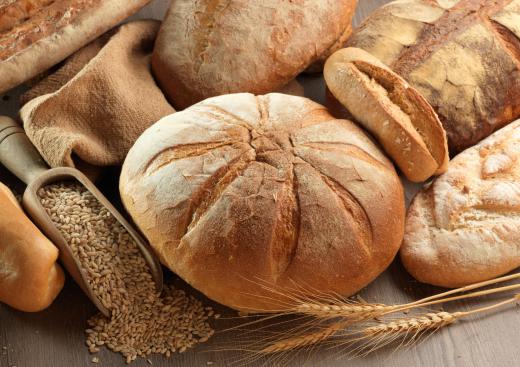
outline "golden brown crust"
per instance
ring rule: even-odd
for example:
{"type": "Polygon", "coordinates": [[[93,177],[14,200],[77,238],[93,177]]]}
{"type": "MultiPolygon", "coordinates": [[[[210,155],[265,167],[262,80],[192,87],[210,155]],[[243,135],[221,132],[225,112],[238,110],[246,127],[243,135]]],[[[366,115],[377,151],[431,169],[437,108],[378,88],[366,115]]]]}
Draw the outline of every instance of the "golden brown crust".
{"type": "Polygon", "coordinates": [[[311,0],[284,1],[270,0],[259,2],[235,0],[173,0],[158,37],[152,60],[153,71],[159,83],[176,109],[183,109],[206,98],[229,93],[244,92],[263,94],[278,90],[330,49],[344,33],[351,21],[357,0],[327,0],[323,1],[311,0]]]}
{"type": "Polygon", "coordinates": [[[214,300],[237,309],[272,310],[282,307],[283,298],[260,287],[259,280],[281,290],[293,288],[294,284],[350,296],[371,281],[389,265],[402,240],[404,209],[403,187],[392,165],[370,139],[350,121],[334,119],[325,108],[305,98],[278,94],[255,96],[251,94],[232,94],[209,99],[161,120],[144,133],[131,150],[124,165],[120,185],[123,202],[164,263],[188,282],[214,300]]]}
{"type": "Polygon", "coordinates": [[[16,2],[0,8],[0,61],[0,93],[18,85],[44,71],[62,60],[147,4],[151,0],[62,0],[48,1],[40,0],[16,2]]]}
{"type": "Polygon", "coordinates": [[[0,301],[22,311],[31,312],[41,311],[51,304],[60,292],[64,284],[64,274],[61,268],[57,263],[58,250],[36,227],[25,215],[20,206],[8,188],[0,183],[0,301]]]}
{"type": "Polygon", "coordinates": [[[448,2],[424,0],[393,1],[374,13],[352,36],[347,45],[365,49],[388,65],[422,93],[437,112],[448,134],[450,150],[458,152],[476,143],[496,130],[520,116],[520,31],[515,20],[520,14],[520,0],[456,0],[448,2]]]}
{"type": "Polygon", "coordinates": [[[426,100],[402,78],[393,72],[376,58],[361,49],[347,48],[338,51],[327,60],[324,71],[327,86],[336,99],[341,102],[359,123],[372,133],[409,180],[416,182],[422,182],[434,175],[445,171],[449,160],[446,134],[436,114],[426,100]]]}
{"type": "Polygon", "coordinates": [[[422,282],[445,287],[457,287],[497,277],[520,266],[520,121],[517,120],[476,145],[460,154],[451,161],[447,172],[418,194],[413,201],[407,214],[405,237],[401,251],[401,257],[404,265],[415,278],[422,282]]]}

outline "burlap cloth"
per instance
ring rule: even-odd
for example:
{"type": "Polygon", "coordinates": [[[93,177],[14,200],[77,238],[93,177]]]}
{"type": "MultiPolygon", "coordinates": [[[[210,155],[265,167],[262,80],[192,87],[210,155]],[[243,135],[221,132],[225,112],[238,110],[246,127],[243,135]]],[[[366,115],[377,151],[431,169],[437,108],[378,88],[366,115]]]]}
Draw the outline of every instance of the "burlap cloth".
{"type": "Polygon", "coordinates": [[[128,23],[115,29],[104,35],[69,58],[61,68],[41,81],[22,97],[22,102],[28,101],[21,110],[21,115],[27,135],[52,167],[69,166],[93,173],[92,168],[121,165],[128,151],[144,130],[162,117],[174,112],[157,86],[150,71],[150,58],[155,38],[160,25],[158,21],[148,20],[128,23]]]}

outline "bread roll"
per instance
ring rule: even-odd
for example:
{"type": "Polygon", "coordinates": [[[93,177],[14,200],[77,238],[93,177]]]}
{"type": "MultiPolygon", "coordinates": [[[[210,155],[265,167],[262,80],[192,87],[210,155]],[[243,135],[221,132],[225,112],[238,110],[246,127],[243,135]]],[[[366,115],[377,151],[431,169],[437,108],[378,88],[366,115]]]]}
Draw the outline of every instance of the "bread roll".
{"type": "Polygon", "coordinates": [[[351,24],[357,0],[306,0],[292,1],[270,0],[257,1],[221,0],[173,0],[159,33],[152,59],[152,67],[157,80],[175,109],[183,109],[206,98],[228,93],[247,92],[261,94],[277,91],[332,48],[336,48],[351,24]]]}
{"type": "Polygon", "coordinates": [[[64,283],[64,272],[56,262],[58,258],[58,250],[36,227],[25,215],[16,199],[8,188],[0,183],[0,301],[5,303],[19,310],[30,312],[40,311],[48,307],[55,299],[63,287],[64,283]]]}
{"type": "Polygon", "coordinates": [[[405,79],[425,97],[437,112],[447,132],[451,152],[457,153],[473,145],[496,130],[520,117],[520,29],[518,20],[520,16],[520,0],[503,0],[499,1],[481,0],[466,1],[462,0],[400,0],[391,2],[377,10],[355,31],[348,42],[348,46],[362,48],[378,58],[405,79]]]}
{"type": "Polygon", "coordinates": [[[465,151],[451,161],[447,172],[415,197],[407,215],[405,238],[401,252],[401,257],[405,266],[411,274],[421,282],[447,287],[457,287],[493,278],[506,273],[520,266],[520,121],[516,121],[492,135],[476,146],[465,151]]]}
{"type": "Polygon", "coordinates": [[[150,0],[19,0],[0,3],[0,94],[32,78],[61,61],[114,26],[121,21],[147,4],[150,0]]]}
{"type": "Polygon", "coordinates": [[[369,283],[389,265],[400,246],[404,228],[404,204],[403,187],[392,165],[365,133],[348,120],[334,119],[324,107],[305,98],[278,94],[255,96],[251,94],[233,94],[211,98],[161,120],[146,131],[132,148],[123,166],[120,187],[123,203],[164,264],[209,297],[225,305],[242,310],[273,310],[287,307],[288,299],[263,287],[260,282],[283,293],[299,285],[308,289],[351,295],[369,283]]]}
{"type": "Polygon", "coordinates": [[[414,182],[423,182],[433,175],[445,172],[449,159],[446,134],[435,112],[421,94],[376,58],[363,50],[355,48],[345,48],[334,53],[325,64],[324,75],[328,89],[366,129],[372,133],[408,179],[414,182]]]}

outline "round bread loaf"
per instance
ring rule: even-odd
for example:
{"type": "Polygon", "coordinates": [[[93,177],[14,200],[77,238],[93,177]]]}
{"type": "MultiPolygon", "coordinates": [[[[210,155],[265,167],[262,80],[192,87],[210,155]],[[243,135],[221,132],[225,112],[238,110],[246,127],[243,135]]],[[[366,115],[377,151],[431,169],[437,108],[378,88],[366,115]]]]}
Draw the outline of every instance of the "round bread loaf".
{"type": "Polygon", "coordinates": [[[456,157],[450,162],[448,171],[417,195],[410,206],[407,216],[405,237],[401,253],[404,266],[419,281],[439,286],[456,287],[491,279],[520,267],[520,120],[517,120],[456,157]]]}
{"type": "Polygon", "coordinates": [[[273,0],[253,1],[231,0],[173,0],[158,36],[152,60],[153,71],[161,87],[175,108],[182,109],[209,97],[230,93],[247,92],[261,94],[277,91],[314,62],[343,45],[350,31],[357,0],[307,0],[287,1],[273,0]]]}
{"type": "Polygon", "coordinates": [[[147,130],[132,148],[123,166],[120,189],[124,204],[136,223],[149,240],[163,263],[204,294],[225,305],[242,310],[275,310],[287,305],[289,299],[267,289],[271,288],[284,293],[297,285],[317,291],[351,295],[369,283],[389,265],[401,244],[404,228],[404,198],[402,185],[392,165],[365,133],[350,121],[334,119],[324,107],[305,98],[278,94],[255,96],[251,94],[232,94],[208,99],[185,110],[164,118],[147,130]]]}

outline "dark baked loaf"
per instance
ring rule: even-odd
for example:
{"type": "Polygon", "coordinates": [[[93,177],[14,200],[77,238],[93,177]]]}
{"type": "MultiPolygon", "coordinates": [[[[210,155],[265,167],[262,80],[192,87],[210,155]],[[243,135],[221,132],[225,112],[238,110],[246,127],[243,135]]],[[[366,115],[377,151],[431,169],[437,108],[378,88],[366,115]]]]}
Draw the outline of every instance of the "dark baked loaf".
{"type": "Polygon", "coordinates": [[[373,13],[353,35],[347,45],[364,49],[380,59],[422,93],[437,112],[447,132],[451,152],[458,152],[476,143],[496,130],[520,116],[520,4],[518,0],[409,0],[392,2],[373,13]]]}
{"type": "Polygon", "coordinates": [[[0,94],[36,76],[64,59],[114,26],[121,21],[147,4],[151,0],[10,0],[0,1],[0,94]]]}
{"type": "Polygon", "coordinates": [[[131,150],[124,164],[120,183],[121,195],[125,206],[156,251],[162,262],[192,285],[214,300],[234,308],[250,310],[275,310],[287,305],[288,299],[257,284],[263,282],[283,293],[299,285],[315,291],[351,295],[369,283],[388,266],[401,244],[404,228],[404,208],[403,187],[391,163],[363,131],[350,121],[334,119],[324,107],[305,98],[278,94],[255,96],[251,94],[232,94],[209,99],[161,120],[142,135],[131,150]]]}

